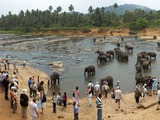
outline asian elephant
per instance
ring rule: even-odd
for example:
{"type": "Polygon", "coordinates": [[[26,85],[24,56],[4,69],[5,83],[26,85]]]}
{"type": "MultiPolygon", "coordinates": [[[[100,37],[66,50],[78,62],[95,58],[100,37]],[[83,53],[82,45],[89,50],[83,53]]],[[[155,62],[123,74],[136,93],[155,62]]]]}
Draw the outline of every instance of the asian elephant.
{"type": "Polygon", "coordinates": [[[133,52],[133,46],[129,44],[126,44],[125,47],[126,50],[133,52]]]}
{"type": "Polygon", "coordinates": [[[147,55],[147,52],[145,51],[141,51],[140,53],[142,56],[143,57],[147,55]]]}
{"type": "Polygon", "coordinates": [[[155,60],[156,59],[156,55],[157,56],[155,52],[148,52],[147,54],[150,58],[151,60],[152,56],[155,60]]]}
{"type": "Polygon", "coordinates": [[[106,56],[111,62],[112,55],[110,54],[106,54],[106,56]]]}
{"type": "Polygon", "coordinates": [[[106,81],[107,82],[109,87],[112,87],[113,85],[113,77],[111,76],[106,76],[106,77],[101,79],[100,82],[100,86],[102,87],[104,81],[106,81]]]}
{"type": "Polygon", "coordinates": [[[99,56],[106,54],[102,51],[97,50],[95,53],[99,54],[99,56]]]}
{"type": "Polygon", "coordinates": [[[60,78],[59,75],[60,77],[59,73],[55,72],[54,72],[50,75],[51,81],[51,85],[52,85],[54,81],[54,84],[56,84],[56,80],[58,80],[58,85],[60,82],[59,83],[60,78]]]}
{"type": "Polygon", "coordinates": [[[151,78],[152,79],[154,77],[149,76],[145,76],[139,75],[135,77],[136,83],[137,84],[142,84],[146,83],[147,80],[151,78]]]}
{"type": "Polygon", "coordinates": [[[87,75],[91,74],[95,74],[95,67],[92,65],[89,66],[84,68],[84,74],[85,76],[87,72],[87,75]]]}
{"type": "Polygon", "coordinates": [[[120,44],[122,43],[118,42],[116,43],[117,47],[120,47],[120,44]]]}
{"type": "Polygon", "coordinates": [[[114,59],[114,50],[110,50],[105,52],[107,53],[105,54],[111,54],[114,59]]]}
{"type": "Polygon", "coordinates": [[[139,53],[137,53],[137,60],[141,59],[142,57],[143,56],[139,53]]]}
{"type": "Polygon", "coordinates": [[[151,61],[149,60],[145,61],[142,63],[143,70],[144,69],[148,69],[149,65],[151,68],[151,61]]]}
{"type": "Polygon", "coordinates": [[[107,58],[106,55],[102,55],[97,57],[97,63],[98,61],[103,62],[107,62],[107,58]]]}
{"type": "Polygon", "coordinates": [[[127,60],[128,62],[129,57],[128,53],[123,52],[118,55],[118,59],[125,60],[127,60]]]}
{"type": "Polygon", "coordinates": [[[158,47],[160,47],[160,42],[157,42],[158,47]]]}
{"type": "Polygon", "coordinates": [[[137,72],[138,73],[142,72],[142,67],[140,63],[139,63],[135,65],[135,68],[137,72]]]}

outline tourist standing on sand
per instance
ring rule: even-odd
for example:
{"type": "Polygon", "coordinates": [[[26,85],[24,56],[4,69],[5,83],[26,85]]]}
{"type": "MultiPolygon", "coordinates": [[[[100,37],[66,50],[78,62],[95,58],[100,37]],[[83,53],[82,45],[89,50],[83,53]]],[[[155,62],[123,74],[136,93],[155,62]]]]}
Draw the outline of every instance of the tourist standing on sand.
{"type": "Polygon", "coordinates": [[[88,84],[88,86],[90,86],[92,94],[93,96],[94,94],[94,86],[91,80],[88,84]]]}
{"type": "Polygon", "coordinates": [[[152,96],[152,88],[153,80],[150,75],[149,77],[146,81],[148,89],[148,95],[151,96],[152,96]]]}
{"type": "Polygon", "coordinates": [[[88,86],[87,91],[87,95],[89,106],[91,106],[91,101],[92,95],[92,91],[90,86],[88,86]]]}
{"type": "Polygon", "coordinates": [[[36,103],[36,98],[33,98],[33,101],[30,102],[30,115],[31,113],[32,120],[38,120],[38,107],[36,103]]]}
{"type": "Polygon", "coordinates": [[[3,80],[2,82],[4,87],[5,93],[5,99],[8,100],[9,100],[8,95],[9,83],[10,83],[9,78],[9,76],[7,74],[6,76],[3,80]]]}
{"type": "Polygon", "coordinates": [[[61,92],[59,92],[56,98],[56,102],[58,105],[62,105],[63,103],[63,99],[61,95],[61,92]]]}
{"type": "Polygon", "coordinates": [[[96,103],[97,111],[97,120],[102,120],[102,103],[101,99],[102,95],[100,93],[96,99],[96,103]]]}
{"type": "Polygon", "coordinates": [[[13,112],[14,114],[17,110],[17,102],[18,94],[17,89],[12,90],[14,91],[14,94],[12,95],[14,95],[12,99],[13,99],[13,112]]]}
{"type": "Polygon", "coordinates": [[[11,105],[11,109],[13,109],[13,103],[14,93],[14,89],[16,89],[16,87],[12,86],[10,90],[10,96],[11,100],[10,101],[11,105]]]}
{"type": "Polygon", "coordinates": [[[108,95],[109,85],[108,87],[108,82],[105,81],[104,84],[104,92],[106,99],[108,95]]]}
{"type": "Polygon", "coordinates": [[[55,92],[53,92],[52,100],[53,106],[53,113],[56,113],[56,99],[55,92]]]}
{"type": "Polygon", "coordinates": [[[75,101],[73,103],[73,110],[74,116],[74,120],[78,120],[79,118],[78,119],[79,110],[77,105],[75,101]]]}
{"type": "Polygon", "coordinates": [[[67,97],[66,92],[64,92],[63,99],[63,103],[64,107],[67,107],[67,97]]]}
{"type": "Polygon", "coordinates": [[[33,81],[30,87],[32,90],[33,97],[36,97],[37,93],[37,86],[35,82],[36,81],[33,81]]]}
{"type": "Polygon", "coordinates": [[[27,66],[26,65],[26,60],[23,60],[23,67],[27,66]]]}
{"type": "Polygon", "coordinates": [[[28,84],[30,97],[32,97],[32,91],[31,87],[32,83],[32,78],[30,77],[28,81],[28,84]]]}
{"type": "Polygon", "coordinates": [[[157,93],[158,95],[157,94],[158,105],[156,110],[159,110],[160,102],[160,88],[157,93]]]}
{"type": "Polygon", "coordinates": [[[43,96],[44,94],[42,90],[38,96],[38,108],[41,108],[41,114],[43,114],[44,104],[44,102],[42,102],[43,96]]]}
{"type": "Polygon", "coordinates": [[[78,85],[74,91],[75,96],[74,94],[74,100],[79,107],[80,103],[79,105],[80,102],[79,101],[80,97],[80,93],[78,85]]]}
{"type": "Polygon", "coordinates": [[[153,78],[152,91],[153,95],[157,95],[157,78],[155,77],[153,78]]]}
{"type": "Polygon", "coordinates": [[[141,92],[139,87],[137,86],[135,86],[134,91],[134,95],[136,103],[139,103],[139,99],[141,95],[141,92]]]}
{"type": "Polygon", "coordinates": [[[120,101],[122,97],[122,93],[119,87],[117,85],[115,92],[115,102],[118,103],[118,108],[120,108],[120,101]]]}
{"type": "Polygon", "coordinates": [[[95,97],[99,97],[98,96],[100,92],[100,86],[98,82],[97,81],[94,88],[95,92],[95,97]]]}
{"type": "Polygon", "coordinates": [[[27,117],[27,113],[28,103],[29,99],[27,94],[25,93],[27,93],[27,89],[22,89],[22,93],[20,95],[20,99],[21,111],[22,117],[25,118],[27,117]]]}

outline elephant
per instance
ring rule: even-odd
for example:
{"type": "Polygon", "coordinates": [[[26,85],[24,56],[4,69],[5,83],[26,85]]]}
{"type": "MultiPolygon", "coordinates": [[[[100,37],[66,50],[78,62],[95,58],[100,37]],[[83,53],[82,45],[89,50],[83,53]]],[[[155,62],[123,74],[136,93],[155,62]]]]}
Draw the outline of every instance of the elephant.
{"type": "Polygon", "coordinates": [[[117,53],[120,49],[121,48],[117,47],[115,48],[114,49],[116,55],[117,53]]]}
{"type": "Polygon", "coordinates": [[[137,60],[141,59],[142,57],[143,56],[139,53],[137,53],[137,60]]]}
{"type": "Polygon", "coordinates": [[[60,79],[59,75],[60,77],[59,73],[55,72],[53,72],[50,76],[51,80],[51,86],[53,83],[52,82],[54,82],[54,85],[55,83],[56,85],[56,80],[58,80],[58,84],[61,82],[59,81],[60,79]]]}
{"type": "Polygon", "coordinates": [[[142,66],[143,62],[149,60],[145,58],[140,58],[142,59],[138,59],[136,64],[138,64],[139,61],[142,66]]]}
{"type": "Polygon", "coordinates": [[[156,40],[157,38],[156,34],[154,37],[153,35],[153,40],[156,40]]]}
{"type": "Polygon", "coordinates": [[[150,76],[146,76],[138,75],[135,77],[136,83],[137,84],[142,84],[146,83],[148,79],[151,79],[149,78],[153,79],[154,78],[150,76]]]}
{"type": "Polygon", "coordinates": [[[127,49],[129,51],[133,52],[133,46],[129,45],[131,44],[127,44],[125,45],[125,49],[127,49]]]}
{"type": "Polygon", "coordinates": [[[140,63],[139,63],[135,65],[135,68],[137,72],[138,73],[142,72],[142,67],[140,63]]]}
{"type": "Polygon", "coordinates": [[[156,59],[156,55],[157,56],[155,52],[148,52],[147,54],[150,58],[151,60],[152,56],[155,60],[156,59]]]}
{"type": "Polygon", "coordinates": [[[142,63],[143,70],[144,69],[148,69],[149,65],[151,68],[151,61],[149,60],[145,61],[142,63]]]}
{"type": "Polygon", "coordinates": [[[110,54],[106,54],[106,56],[111,62],[112,55],[110,54]]]}
{"type": "Polygon", "coordinates": [[[97,57],[97,63],[99,59],[100,62],[107,62],[107,58],[106,55],[102,55],[97,57]]]}
{"type": "Polygon", "coordinates": [[[109,87],[112,87],[113,85],[113,77],[111,76],[106,76],[106,77],[101,79],[100,82],[100,86],[102,87],[104,81],[106,81],[107,82],[109,87]]]}
{"type": "Polygon", "coordinates": [[[158,48],[160,46],[160,42],[157,42],[158,48]]]}
{"type": "Polygon", "coordinates": [[[117,47],[120,47],[120,44],[122,43],[118,42],[116,43],[117,47]]]}
{"type": "Polygon", "coordinates": [[[118,59],[124,60],[127,60],[128,62],[129,57],[128,53],[122,52],[120,54],[119,52],[118,59]]]}
{"type": "Polygon", "coordinates": [[[107,53],[105,54],[111,54],[114,59],[114,50],[110,50],[105,52],[107,53]]]}
{"type": "Polygon", "coordinates": [[[95,53],[99,54],[99,56],[104,55],[106,54],[102,51],[97,50],[95,53]]]}
{"type": "Polygon", "coordinates": [[[147,52],[145,51],[141,51],[140,53],[142,56],[143,57],[147,55],[147,52]]]}
{"type": "Polygon", "coordinates": [[[87,72],[88,76],[90,74],[95,74],[95,67],[92,65],[89,66],[84,68],[84,74],[85,76],[87,72]]]}

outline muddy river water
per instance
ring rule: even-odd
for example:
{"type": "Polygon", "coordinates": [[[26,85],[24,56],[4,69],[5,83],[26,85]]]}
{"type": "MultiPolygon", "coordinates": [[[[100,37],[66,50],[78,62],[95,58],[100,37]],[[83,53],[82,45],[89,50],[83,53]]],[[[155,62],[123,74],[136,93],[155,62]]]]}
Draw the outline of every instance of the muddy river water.
{"type": "MultiPolygon", "coordinates": [[[[155,76],[160,80],[160,73],[159,75],[160,67],[160,54],[157,49],[157,45],[156,41],[146,41],[141,38],[136,39],[133,37],[124,37],[124,40],[120,48],[125,52],[124,45],[125,42],[129,42],[133,44],[134,48],[133,53],[129,53],[129,62],[123,61],[119,61],[115,58],[107,62],[108,63],[97,64],[97,54],[94,52],[97,50],[101,50],[105,52],[108,50],[112,50],[117,46],[114,44],[116,41],[120,41],[120,37],[106,37],[106,39],[99,42],[93,42],[93,37],[65,37],[51,36],[47,37],[31,38],[24,36],[18,37],[20,36],[8,35],[0,35],[0,57],[5,58],[8,54],[9,59],[16,60],[21,60],[26,59],[30,64],[32,66],[42,70],[49,75],[55,71],[59,72],[63,76],[60,76],[60,85],[55,87],[57,91],[57,89],[62,92],[67,92],[69,98],[72,94],[72,93],[76,86],[79,86],[80,91],[83,98],[86,94],[86,90],[88,82],[92,80],[94,84],[102,78],[109,75],[113,77],[114,81],[114,85],[118,81],[120,81],[120,85],[123,92],[131,92],[135,84],[135,79],[136,71],[134,66],[136,62],[137,53],[141,51],[149,51],[147,52],[153,51],[157,53],[157,59],[152,61],[152,66],[147,71],[143,71],[143,75],[150,75],[155,76]],[[84,77],[84,68],[90,65],[94,65],[96,68],[96,75],[89,77],[84,77]],[[56,61],[63,61],[64,67],[60,69],[53,68],[52,66],[48,66],[47,64],[56,61]]],[[[104,39],[102,38],[96,38],[99,39],[104,39]]]]}

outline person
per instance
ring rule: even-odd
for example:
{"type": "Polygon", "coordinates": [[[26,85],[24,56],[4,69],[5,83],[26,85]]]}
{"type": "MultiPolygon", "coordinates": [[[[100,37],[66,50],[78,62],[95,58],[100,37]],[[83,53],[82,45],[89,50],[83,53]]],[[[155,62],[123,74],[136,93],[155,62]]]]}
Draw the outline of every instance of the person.
{"type": "Polygon", "coordinates": [[[16,89],[16,87],[12,86],[10,90],[10,96],[11,100],[10,101],[11,105],[11,109],[13,109],[13,103],[14,93],[14,89],[16,89]]]}
{"type": "Polygon", "coordinates": [[[63,103],[64,107],[67,107],[67,97],[66,92],[64,92],[63,99],[63,103]]]}
{"type": "Polygon", "coordinates": [[[16,88],[15,90],[14,88],[13,93],[14,91],[12,99],[13,101],[13,112],[14,114],[17,110],[17,101],[18,93],[16,88]]]}
{"type": "Polygon", "coordinates": [[[157,90],[160,90],[160,82],[158,80],[157,85],[157,90]]]}
{"type": "Polygon", "coordinates": [[[56,113],[56,99],[55,92],[53,92],[52,100],[53,106],[53,113],[56,113]]]}
{"type": "Polygon", "coordinates": [[[23,67],[27,66],[26,65],[26,60],[23,60],[23,67]]]}
{"type": "Polygon", "coordinates": [[[37,88],[38,89],[38,93],[39,92],[43,91],[44,94],[44,89],[43,84],[44,86],[44,81],[41,81],[37,88]]]}
{"type": "Polygon", "coordinates": [[[20,99],[21,111],[22,117],[25,118],[27,117],[27,113],[28,103],[29,99],[27,94],[25,93],[27,93],[27,89],[22,89],[22,93],[20,95],[20,99]]]}
{"type": "Polygon", "coordinates": [[[122,93],[119,87],[120,86],[117,86],[115,92],[115,102],[118,103],[118,108],[120,108],[120,101],[122,97],[122,93]]]}
{"type": "Polygon", "coordinates": [[[100,93],[96,99],[96,103],[97,111],[97,120],[102,120],[102,103],[101,99],[102,95],[100,93]]]}
{"type": "Polygon", "coordinates": [[[100,91],[100,86],[98,82],[97,81],[94,88],[95,92],[95,97],[97,97],[99,95],[100,91]]]}
{"type": "Polygon", "coordinates": [[[79,107],[80,103],[79,101],[80,97],[80,93],[78,85],[74,91],[75,96],[74,94],[74,100],[79,107]]]}
{"type": "Polygon", "coordinates": [[[115,99],[115,89],[113,88],[111,92],[111,98],[115,99]]]}
{"type": "Polygon", "coordinates": [[[33,102],[32,100],[29,105],[30,105],[30,112],[32,119],[33,120],[38,120],[38,107],[36,103],[36,98],[33,98],[33,102]]]}
{"type": "Polygon", "coordinates": [[[41,108],[41,114],[43,114],[44,105],[44,101],[43,103],[42,100],[44,94],[42,90],[38,96],[38,108],[41,108]]]}
{"type": "Polygon", "coordinates": [[[56,98],[56,102],[58,105],[62,105],[63,103],[63,98],[61,96],[61,92],[59,92],[56,98]]]}
{"type": "Polygon", "coordinates": [[[30,97],[32,97],[32,91],[31,87],[32,83],[32,78],[30,77],[28,81],[28,84],[30,97]]]}
{"type": "Polygon", "coordinates": [[[137,86],[135,86],[134,91],[134,95],[136,103],[139,103],[139,99],[141,95],[140,88],[137,86]]]}
{"type": "Polygon", "coordinates": [[[2,85],[3,77],[2,79],[3,72],[0,72],[0,92],[4,91],[3,90],[3,83],[2,85]]]}
{"type": "Polygon", "coordinates": [[[152,96],[152,88],[153,80],[150,75],[149,77],[146,81],[148,88],[148,95],[151,96],[152,96]]]}
{"type": "Polygon", "coordinates": [[[87,96],[89,104],[89,106],[91,106],[91,102],[92,94],[91,86],[88,86],[87,91],[87,96]]]}
{"type": "Polygon", "coordinates": [[[5,93],[5,99],[8,100],[9,100],[8,95],[9,83],[10,83],[9,78],[9,77],[10,76],[6,75],[2,82],[2,83],[4,87],[5,93]]]}
{"type": "Polygon", "coordinates": [[[157,95],[158,105],[156,110],[159,110],[160,102],[160,88],[157,92],[157,95]]]}
{"type": "Polygon", "coordinates": [[[108,87],[108,82],[104,82],[104,92],[106,99],[108,95],[109,85],[108,87]]]}
{"type": "Polygon", "coordinates": [[[33,97],[36,97],[37,93],[37,87],[35,81],[33,81],[30,87],[32,90],[33,97]]]}
{"type": "Polygon", "coordinates": [[[153,95],[157,95],[157,78],[155,77],[153,78],[152,91],[153,95]]]}
{"type": "Polygon", "coordinates": [[[94,94],[94,86],[91,80],[90,81],[88,84],[88,86],[90,86],[92,94],[93,96],[94,94]]]}
{"type": "Polygon", "coordinates": [[[147,84],[145,83],[142,87],[142,90],[141,94],[142,92],[142,97],[146,97],[148,92],[147,88],[147,84]]]}
{"type": "Polygon", "coordinates": [[[116,89],[117,85],[120,89],[120,82],[118,80],[115,86],[116,89]]]}
{"type": "Polygon", "coordinates": [[[78,119],[79,110],[77,105],[75,101],[73,103],[73,110],[74,116],[74,120],[78,120],[79,118],[78,119]]]}

